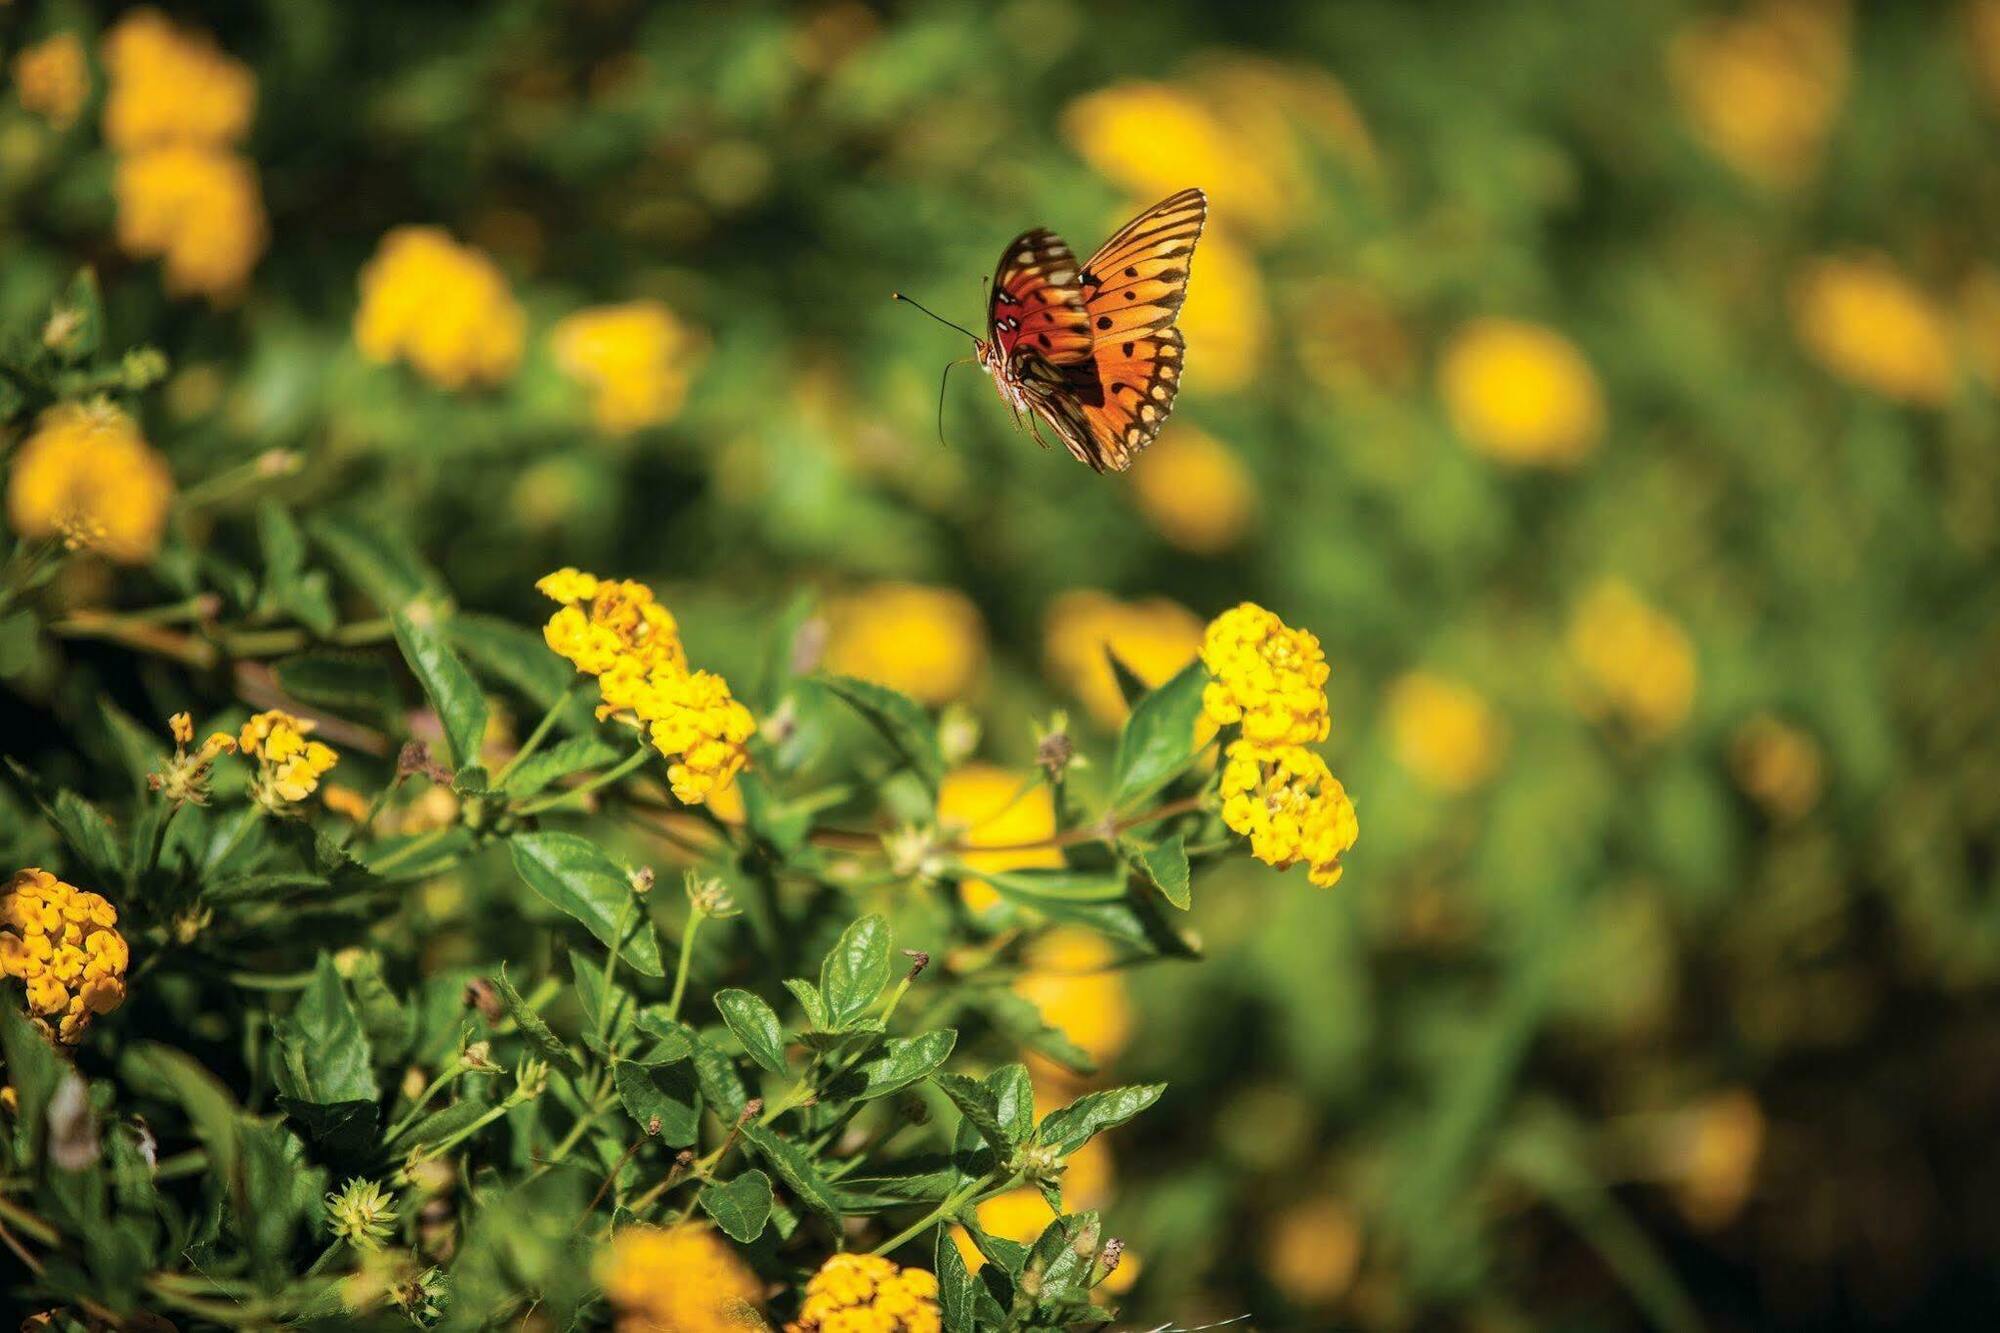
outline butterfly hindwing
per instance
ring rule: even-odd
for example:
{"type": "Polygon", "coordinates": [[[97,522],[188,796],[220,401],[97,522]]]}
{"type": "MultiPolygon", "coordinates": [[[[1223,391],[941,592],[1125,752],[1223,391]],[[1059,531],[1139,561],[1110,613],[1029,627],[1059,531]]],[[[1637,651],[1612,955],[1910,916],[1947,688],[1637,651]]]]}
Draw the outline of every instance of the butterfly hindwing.
{"type": "Polygon", "coordinates": [[[1124,225],[1082,267],[1079,280],[1094,341],[1098,349],[1128,341],[1136,334],[1156,332],[1172,324],[1184,301],[1192,255],[1206,218],[1206,196],[1198,189],[1187,189],[1169,197],[1124,225]]]}
{"type": "Polygon", "coordinates": [[[1052,364],[1063,365],[1088,360],[1093,344],[1079,280],[1080,268],[1072,250],[1058,235],[1045,229],[1033,229],[1016,238],[1005,250],[995,277],[989,308],[989,334],[1014,362],[1031,353],[1052,364]]]}
{"type": "Polygon", "coordinates": [[[1081,413],[1089,427],[1095,453],[1102,459],[1096,470],[1122,470],[1158,436],[1178,393],[1185,342],[1179,329],[1169,324],[1156,332],[1138,335],[1107,347],[1100,344],[1096,358],[1101,400],[1094,404],[1079,402],[1081,413]]]}

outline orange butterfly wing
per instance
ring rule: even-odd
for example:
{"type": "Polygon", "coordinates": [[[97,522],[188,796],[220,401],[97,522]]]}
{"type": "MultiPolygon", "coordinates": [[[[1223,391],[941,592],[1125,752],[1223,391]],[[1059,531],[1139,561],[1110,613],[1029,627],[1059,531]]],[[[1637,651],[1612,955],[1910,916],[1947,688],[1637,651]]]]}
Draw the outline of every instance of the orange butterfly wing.
{"type": "Polygon", "coordinates": [[[1021,234],[1005,249],[995,277],[989,305],[989,334],[1007,356],[1016,378],[1028,376],[1034,358],[1056,367],[1089,360],[1094,346],[1079,279],[1081,269],[1070,247],[1053,232],[1039,228],[1021,234]]]}

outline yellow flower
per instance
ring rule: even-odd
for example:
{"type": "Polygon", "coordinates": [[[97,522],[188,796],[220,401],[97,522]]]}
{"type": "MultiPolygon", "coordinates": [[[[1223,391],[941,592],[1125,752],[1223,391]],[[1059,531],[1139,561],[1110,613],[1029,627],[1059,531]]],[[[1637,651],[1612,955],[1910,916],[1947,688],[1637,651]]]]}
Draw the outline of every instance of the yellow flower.
{"type": "Polygon", "coordinates": [[[164,259],[166,288],[174,295],[203,295],[216,303],[238,298],[267,243],[266,221],[256,173],[248,160],[232,152],[190,143],[174,143],[130,153],[118,160],[113,181],[118,203],[117,233],[120,247],[135,257],[164,259]]]}
{"type": "Polygon", "coordinates": [[[1667,73],[1674,93],[1696,136],[1714,153],[1743,175],[1771,187],[1796,185],[1812,174],[1845,91],[1848,58],[1845,4],[1823,0],[1770,0],[1739,15],[1706,17],[1691,21],[1673,39],[1667,51],[1667,73]]]}
{"type": "Polygon", "coordinates": [[[598,677],[603,702],[598,711],[600,718],[634,708],[651,675],[657,672],[686,672],[687,660],[674,615],[657,601],[651,589],[638,581],[605,579],[567,567],[542,578],[535,586],[563,606],[545,625],[544,638],[550,648],[573,663],[581,673],[598,677]]]}
{"type": "Polygon", "coordinates": [[[748,762],[747,742],[757,729],[749,710],[733,698],[726,680],[710,672],[656,671],[634,709],[641,721],[647,723],[653,746],[670,759],[669,779],[675,798],[687,805],[701,804],[714,792],[730,785],[748,762]]]}
{"type": "Polygon", "coordinates": [[[1245,389],[1256,379],[1269,337],[1270,316],[1261,273],[1254,258],[1225,231],[1211,226],[1203,238],[1193,259],[1193,272],[1178,323],[1198,359],[1191,383],[1196,392],[1225,393],[1245,389]]]}
{"type": "Polygon", "coordinates": [[[86,404],[63,403],[46,410],[13,459],[7,497],[8,518],[19,536],[30,539],[60,536],[70,547],[96,549],[114,561],[133,564],[148,562],[159,549],[175,489],[164,460],[143,440],[133,419],[106,402],[86,404]]]}
{"type": "Polygon", "coordinates": [[[1187,424],[1175,424],[1137,460],[1130,474],[1131,491],[1142,514],[1172,544],[1198,554],[1215,554],[1235,545],[1254,520],[1257,508],[1256,485],[1237,453],[1207,433],[1187,424]]]}
{"type": "Polygon", "coordinates": [[[1121,725],[1128,711],[1116,677],[1106,655],[1108,651],[1149,688],[1160,685],[1194,660],[1202,643],[1202,622],[1194,613],[1170,600],[1155,597],[1126,604],[1096,590],[1080,589],[1061,594],[1051,604],[1044,620],[1044,656],[1048,671],[1071,689],[1096,722],[1108,729],[1121,725]]]}
{"type": "Polygon", "coordinates": [[[563,371],[592,390],[592,410],[597,426],[608,434],[619,435],[670,421],[681,411],[693,373],[703,354],[703,340],[661,302],[646,300],[576,312],[560,321],[550,333],[555,359],[563,371]]]}
{"type": "Polygon", "coordinates": [[[60,32],[21,50],[13,62],[13,74],[18,98],[23,109],[41,116],[56,128],[63,129],[73,124],[90,90],[90,77],[84,46],[73,33],[60,32]]]}
{"type": "Polygon", "coordinates": [[[197,751],[191,754],[186,749],[195,739],[191,716],[183,711],[170,716],[169,729],[176,746],[173,758],[165,762],[159,772],[148,774],[150,789],[163,793],[167,800],[176,803],[206,804],[208,770],[218,757],[237,751],[237,738],[225,732],[212,733],[197,751]]]}
{"type": "Polygon", "coordinates": [[[1219,725],[1241,723],[1243,740],[1257,746],[1302,745],[1325,741],[1331,729],[1325,687],[1330,672],[1317,638],[1310,631],[1289,629],[1276,615],[1255,604],[1246,602],[1219,616],[1207,626],[1200,652],[1212,679],[1204,691],[1204,712],[1219,725]]]}
{"type": "Polygon", "coordinates": [[[798,1319],[787,1324],[785,1333],[940,1333],[937,1278],[925,1270],[901,1267],[881,1256],[839,1252],[829,1257],[807,1284],[798,1319]]]}
{"type": "Polygon", "coordinates": [[[614,1310],[619,1333],[744,1333],[767,1328],[761,1314],[763,1286],[730,1245],[704,1224],[683,1223],[672,1227],[632,1226],[619,1229],[597,1259],[597,1278],[614,1310]]]}
{"type": "Polygon", "coordinates": [[[1424,783],[1440,791],[1459,792],[1475,787],[1490,777],[1500,760],[1505,741],[1505,727],[1483,697],[1469,686],[1424,672],[1411,672],[1395,680],[1388,689],[1386,707],[1392,753],[1401,765],[1424,783]]]}
{"type": "Polygon", "coordinates": [[[482,251],[458,245],[446,232],[434,227],[402,226],[387,233],[361,274],[361,302],[355,318],[355,338],[364,356],[381,364],[402,358],[433,383],[448,389],[503,383],[516,371],[523,349],[527,321],[498,268],[482,251]]]}
{"type": "MultiPolygon", "coordinates": [[[[1060,926],[1037,937],[1025,951],[1022,974],[1013,982],[1013,991],[1036,1006],[1043,1019],[1101,1065],[1110,1063],[1125,1047],[1134,1027],[1134,1013],[1123,973],[1115,969],[1116,952],[1102,935],[1080,927],[1060,926]]],[[[1057,1084],[1068,1084],[1074,1076],[1037,1058],[1033,1065],[1043,1077],[1057,1084]]]]}
{"type": "Polygon", "coordinates": [[[1750,1196],[1765,1139],[1766,1121],[1756,1097],[1747,1090],[1735,1089],[1714,1094],[1679,1114],[1663,1145],[1663,1172],[1676,1181],[1677,1202],[1690,1221],[1703,1230],[1718,1230],[1734,1219],[1750,1196]]]}
{"type": "Polygon", "coordinates": [[[926,704],[940,704],[960,698],[970,691],[982,671],[986,657],[985,630],[977,609],[967,597],[953,589],[904,583],[882,583],[832,601],[827,608],[829,635],[825,664],[830,671],[869,680],[902,692],[926,704]]]}
{"type": "Polygon", "coordinates": [[[1294,1304],[1325,1307],[1347,1292],[1358,1272],[1361,1254],[1361,1229],[1352,1208],[1333,1196],[1321,1196],[1293,1205],[1279,1214],[1265,1244],[1264,1269],[1274,1283],[1294,1304]]]}
{"type": "Polygon", "coordinates": [[[1354,845],[1359,831],[1355,810],[1344,789],[1317,753],[1297,745],[1266,747],[1245,739],[1232,743],[1227,751],[1221,786],[1224,823],[1250,840],[1253,856],[1277,869],[1286,869],[1301,861],[1307,862],[1309,883],[1332,888],[1342,876],[1341,856],[1354,845]]]}
{"type": "Polygon", "coordinates": [[[253,792],[255,799],[273,811],[303,801],[318,788],[320,779],[338,763],[338,753],[322,742],[306,739],[317,724],[274,709],[252,716],[243,727],[237,740],[244,755],[258,760],[258,774],[253,792]]]}
{"type": "Polygon", "coordinates": [[[1438,383],[1452,427],[1472,448],[1500,462],[1529,466],[1567,466],[1579,462],[1598,447],[1605,428],[1605,405],[1597,377],[1577,348],[1555,330],[1507,319],[1481,318],[1464,325],[1452,337],[1442,356],[1438,383]]]}
{"type": "MultiPolygon", "coordinates": [[[[1054,799],[1047,785],[1030,783],[1032,775],[1010,771],[988,764],[971,762],[948,773],[940,785],[936,815],[940,833],[968,848],[1001,847],[1047,839],[1055,833],[1054,799]]],[[[1012,850],[961,852],[959,859],[972,870],[998,872],[1019,869],[1056,867],[1063,864],[1061,852],[1053,847],[1012,850]]],[[[998,902],[998,893],[982,879],[966,879],[959,889],[969,910],[980,914],[998,902]]]]}
{"type": "Polygon", "coordinates": [[[155,9],[141,8],[127,13],[105,37],[102,52],[111,81],[103,115],[105,140],[115,149],[125,152],[172,143],[216,145],[239,141],[248,131],[255,107],[256,81],[245,64],[221,53],[208,36],[178,30],[155,9]]]}
{"type": "Polygon", "coordinates": [[[1736,733],[1731,746],[1731,767],[1739,786],[1776,818],[1789,821],[1801,817],[1817,803],[1823,786],[1823,767],[1820,748],[1810,735],[1765,713],[1749,719],[1736,733]]]}
{"type": "Polygon", "coordinates": [[[1568,654],[1580,680],[1582,706],[1589,715],[1618,715],[1642,737],[1660,737],[1683,723],[1691,708],[1696,682],[1696,665],[1692,644],[1676,623],[1643,601],[1629,585],[1617,579],[1603,579],[1587,592],[1572,614],[1567,633],[1568,654]]]}
{"type": "Polygon", "coordinates": [[[124,977],[129,963],[129,949],[117,926],[117,911],[102,897],[69,884],[36,867],[18,870],[0,893],[0,975],[20,979],[25,985],[29,1011],[39,1025],[65,1044],[75,1044],[82,1036],[95,1016],[115,1010],[125,999],[124,977]]]}
{"type": "Polygon", "coordinates": [[[1824,257],[1808,262],[1792,283],[1790,295],[1795,332],[1807,352],[1833,374],[1886,397],[1918,406],[1941,407],[1951,395],[1956,372],[1955,354],[1947,321],[1934,302],[1883,255],[1824,257]]]}

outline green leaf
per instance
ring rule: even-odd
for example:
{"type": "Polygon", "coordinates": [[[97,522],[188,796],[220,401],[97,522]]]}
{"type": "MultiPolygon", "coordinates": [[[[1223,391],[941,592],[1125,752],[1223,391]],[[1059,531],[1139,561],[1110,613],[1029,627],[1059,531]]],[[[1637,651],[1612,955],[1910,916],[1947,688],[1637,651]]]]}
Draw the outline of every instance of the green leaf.
{"type": "Polygon", "coordinates": [[[951,1029],[942,1029],[910,1038],[892,1038],[886,1041],[880,1054],[863,1063],[835,1082],[829,1093],[834,1099],[870,1100],[890,1095],[923,1079],[940,1067],[955,1045],[957,1033],[951,1029]]]}
{"type": "Polygon", "coordinates": [[[974,1312],[974,1281],[949,1228],[939,1228],[933,1265],[939,1286],[939,1301],[942,1333],[977,1333],[974,1312]]]}
{"type": "Polygon", "coordinates": [[[846,1027],[872,1006],[888,982],[891,972],[890,953],[892,937],[884,917],[873,914],[857,919],[846,928],[823,961],[820,978],[820,988],[826,1011],[826,1027],[835,1031],[846,1027]]]}
{"type": "Polygon", "coordinates": [[[627,1058],[639,1064],[655,1065],[690,1059],[694,1054],[696,1038],[690,1028],[668,1017],[664,1005],[647,1005],[638,1009],[634,1015],[635,1026],[655,1039],[652,1046],[629,1053],[627,1058]]]}
{"type": "MultiPolygon", "coordinates": [[[[543,709],[551,707],[577,676],[572,665],[549,650],[540,634],[500,618],[461,611],[451,616],[445,630],[456,647],[487,675],[514,687],[543,709]]],[[[572,699],[562,721],[568,730],[590,732],[596,727],[591,702],[581,696],[572,699]]]]}
{"type": "Polygon", "coordinates": [[[754,1242],[763,1231],[769,1219],[773,1203],[771,1180],[761,1170],[750,1169],[727,1183],[711,1182],[703,1186],[698,1196],[700,1206],[726,1235],[743,1244],[754,1242]]]}
{"type": "Polygon", "coordinates": [[[613,980],[608,980],[596,963],[585,956],[572,952],[570,958],[574,993],[585,1020],[584,1041],[589,1048],[606,1056],[620,1045],[622,1036],[633,1020],[634,1012],[631,994],[613,980]]]}
{"type": "Polygon", "coordinates": [[[581,1063],[535,1010],[531,1008],[511,983],[503,964],[495,981],[506,1010],[514,1020],[522,1036],[538,1056],[554,1067],[573,1077],[581,1072],[581,1063]]]}
{"type": "Polygon", "coordinates": [[[937,1072],[932,1075],[933,1081],[986,1142],[1004,1159],[1012,1153],[1018,1142],[1002,1121],[997,1100],[992,1090],[966,1076],[947,1072],[937,1072]]]}
{"type": "Polygon", "coordinates": [[[1177,835],[1157,846],[1138,849],[1137,859],[1146,877],[1174,907],[1185,912],[1191,907],[1191,871],[1183,837],[1177,835]]]}
{"type": "Polygon", "coordinates": [[[648,1131],[657,1119],[660,1139],[670,1147],[683,1147],[694,1143],[698,1136],[701,1110],[701,1097],[693,1070],[685,1063],[649,1067],[623,1060],[615,1066],[614,1078],[620,1101],[641,1129],[648,1131]]]}
{"type": "Polygon", "coordinates": [[[392,613],[425,593],[441,595],[445,585],[406,542],[379,523],[365,523],[348,516],[320,515],[308,521],[308,530],[342,574],[362,590],[384,613],[392,613]]]}
{"type": "Polygon", "coordinates": [[[258,534],[264,560],[262,607],[265,611],[284,611],[322,638],[333,631],[337,618],[324,573],[308,573],[305,566],[307,550],[304,536],[288,509],[268,498],[259,504],[257,515],[258,534]]]}
{"type": "Polygon", "coordinates": [[[568,738],[541,750],[525,759],[509,773],[501,785],[505,794],[518,799],[532,795],[566,776],[606,765],[623,757],[618,750],[597,736],[584,735],[568,738]]]}
{"type": "Polygon", "coordinates": [[[869,722],[919,777],[934,798],[944,773],[944,761],[932,720],[921,706],[905,695],[872,682],[836,675],[822,675],[816,679],[869,722]]]}
{"type": "Polygon", "coordinates": [[[385,977],[381,955],[373,950],[363,950],[355,954],[348,969],[347,979],[371,1051],[377,1062],[386,1065],[403,1057],[414,1034],[414,1016],[389,987],[385,977]]]}
{"type": "Polygon", "coordinates": [[[281,1053],[276,1072],[280,1106],[319,1144],[341,1154],[355,1152],[368,1144],[376,1125],[378,1091],[368,1039],[330,955],[321,952],[314,976],[292,1011],[274,1025],[281,1053]]]}
{"type": "Polygon", "coordinates": [[[775,1012],[761,998],[745,990],[730,988],[719,991],[714,998],[716,1007],[729,1029],[752,1059],[772,1072],[782,1074],[787,1068],[783,1028],[775,1012]]]}
{"type": "Polygon", "coordinates": [[[1203,691],[1209,679],[1206,668],[1196,660],[1139,701],[1122,730],[1114,766],[1112,803],[1118,806],[1159,789],[1183,771],[1193,757],[1195,728],[1201,711],[1203,691]]]}
{"type": "MultiPolygon", "coordinates": [[[[211,1169],[223,1182],[235,1179],[238,1161],[240,1116],[234,1100],[218,1080],[191,1057],[181,1051],[148,1041],[131,1048],[120,1067],[127,1081],[141,1090],[180,1103],[194,1132],[207,1150],[211,1169]]],[[[22,1092],[24,1104],[29,1094],[22,1092]]]]}
{"type": "Polygon", "coordinates": [[[747,1105],[748,1095],[733,1061],[713,1043],[687,1029],[693,1048],[693,1064],[700,1087],[711,1106],[726,1120],[733,1123],[747,1105]]]}
{"type": "Polygon", "coordinates": [[[22,1164],[40,1161],[40,1143],[46,1127],[45,1108],[67,1066],[52,1044],[10,998],[0,1002],[0,1053],[5,1055],[4,1076],[16,1092],[17,1103],[9,1116],[18,1148],[16,1160],[22,1164]]]}
{"type": "Polygon", "coordinates": [[[1099,903],[1116,901],[1126,896],[1128,878],[1123,866],[1102,870],[1083,870],[1064,868],[980,872],[979,876],[1006,897],[1037,908],[1083,903],[1099,903]]]}
{"type": "Polygon", "coordinates": [[[1041,1144],[1053,1147],[1066,1156],[1080,1147],[1093,1136],[1126,1122],[1156,1102],[1165,1090],[1166,1084],[1130,1086],[1090,1093],[1046,1116],[1035,1133],[1041,1144]]]}
{"type": "Polygon", "coordinates": [[[95,806],[72,791],[64,789],[57,792],[52,807],[53,820],[64,841],[96,877],[123,878],[123,859],[116,836],[107,817],[95,806]]]}
{"type": "Polygon", "coordinates": [[[322,649],[297,655],[279,661],[272,667],[283,690],[303,702],[342,712],[364,711],[379,716],[398,708],[398,692],[396,679],[383,655],[322,649]]]}
{"type": "Polygon", "coordinates": [[[1035,1004],[1007,988],[987,987],[967,991],[968,998],[1009,1041],[1054,1061],[1077,1073],[1087,1075],[1096,1073],[1098,1067],[1094,1059],[1060,1030],[1047,1022],[1035,1004]]]}
{"type": "Polygon", "coordinates": [[[1023,1289],[1033,1291],[1038,1304],[1048,1306],[1087,1296],[1091,1272],[1100,1251],[1101,1224],[1095,1211],[1055,1217],[1032,1246],[1023,1269],[1023,1289]]]}
{"type": "MultiPolygon", "coordinates": [[[[633,888],[624,870],[594,844],[577,835],[561,832],[537,831],[517,833],[508,840],[514,865],[524,881],[545,901],[577,920],[608,948],[612,945],[624,906],[633,899],[633,888]]],[[[647,976],[664,976],[654,929],[642,905],[634,909],[629,925],[631,931],[622,948],[620,959],[647,976]]]]}
{"type": "Polygon", "coordinates": [[[741,1135],[766,1161],[802,1204],[838,1231],[842,1214],[833,1191],[812,1161],[798,1146],[754,1119],[741,1125],[741,1135]]]}
{"type": "Polygon", "coordinates": [[[808,1020],[810,1027],[815,1030],[824,1030],[828,1027],[826,1006],[818,988],[812,982],[799,978],[787,978],[783,984],[798,1000],[808,1020]]]}
{"type": "Polygon", "coordinates": [[[996,1116],[1010,1138],[1017,1142],[1027,1141],[1033,1130],[1035,1113],[1033,1082],[1025,1064],[1016,1062],[994,1068],[981,1082],[993,1094],[996,1116]]]}
{"type": "Polygon", "coordinates": [[[30,609],[20,608],[0,617],[0,679],[9,679],[23,673],[34,661],[39,635],[39,620],[30,609]]]}
{"type": "Polygon", "coordinates": [[[447,642],[438,625],[441,614],[431,603],[413,602],[397,608],[391,616],[398,645],[441,722],[452,762],[458,768],[477,761],[484,735],[488,715],[487,702],[474,676],[447,642]]]}
{"type": "Polygon", "coordinates": [[[477,1100],[466,1099],[455,1102],[422,1118],[409,1128],[388,1141],[398,1144],[398,1152],[406,1153],[428,1144],[441,1142],[471,1125],[491,1108],[488,1104],[477,1100]]]}

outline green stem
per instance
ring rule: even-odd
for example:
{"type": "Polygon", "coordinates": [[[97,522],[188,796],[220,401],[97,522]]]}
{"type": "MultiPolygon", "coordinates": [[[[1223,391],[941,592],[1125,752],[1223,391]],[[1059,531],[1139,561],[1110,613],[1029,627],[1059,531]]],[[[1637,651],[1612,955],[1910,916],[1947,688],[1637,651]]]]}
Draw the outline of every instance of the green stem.
{"type": "Polygon", "coordinates": [[[601,1007],[596,1027],[596,1047],[605,1048],[614,1016],[622,1000],[611,998],[617,994],[614,990],[615,971],[621,950],[629,928],[638,897],[636,893],[628,892],[620,909],[603,973],[603,985],[606,1001],[601,1007]]]}
{"type": "Polygon", "coordinates": [[[410,859],[419,852],[426,850],[440,841],[452,830],[448,827],[429,830],[390,852],[379,860],[368,864],[368,869],[378,875],[410,859]]]}
{"type": "Polygon", "coordinates": [[[537,750],[578,691],[582,677],[574,677],[547,710],[535,728],[517,751],[494,775],[493,786],[499,788],[519,764],[537,750]]]}
{"type": "Polygon", "coordinates": [[[414,1101],[409,1111],[387,1130],[384,1136],[384,1144],[391,1143],[414,1125],[429,1103],[451,1080],[463,1072],[465,1067],[462,1057],[455,1056],[439,1073],[414,1101]]]}
{"type": "Polygon", "coordinates": [[[350,827],[338,840],[336,845],[343,849],[349,846],[358,834],[371,829],[375,821],[394,793],[409,774],[399,767],[392,779],[380,789],[372,800],[362,819],[350,827]]]}
{"type": "Polygon", "coordinates": [[[686,989],[694,941],[700,925],[706,918],[705,913],[695,909],[690,915],[683,932],[673,987],[668,1005],[668,1020],[677,1020],[686,989]]]}
{"type": "Polygon", "coordinates": [[[315,1275],[322,1271],[344,1248],[345,1242],[342,1238],[337,1237],[327,1246],[306,1270],[306,1276],[315,1275]]]}
{"type": "Polygon", "coordinates": [[[997,1189],[991,1189],[993,1177],[989,1176],[966,1185],[942,1201],[929,1213],[917,1222],[875,1248],[871,1253],[877,1255],[887,1255],[923,1234],[932,1226],[949,1219],[968,1203],[988,1192],[999,1192],[1018,1183],[1021,1177],[1017,1174],[997,1189]]]}
{"type": "Polygon", "coordinates": [[[650,745],[645,745],[614,768],[578,786],[520,807],[518,813],[525,815],[536,814],[581,798],[623,779],[644,764],[653,753],[650,745]]]}

